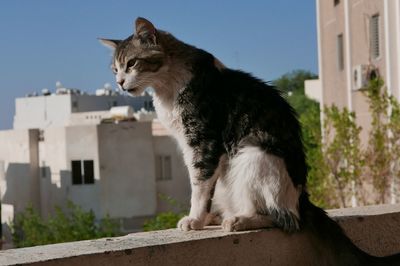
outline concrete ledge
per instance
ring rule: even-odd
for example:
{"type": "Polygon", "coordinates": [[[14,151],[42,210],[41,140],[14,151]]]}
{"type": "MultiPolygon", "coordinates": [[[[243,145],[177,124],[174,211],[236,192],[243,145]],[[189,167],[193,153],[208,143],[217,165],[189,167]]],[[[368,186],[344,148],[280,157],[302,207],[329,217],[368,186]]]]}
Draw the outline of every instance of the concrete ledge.
{"type": "MultiPolygon", "coordinates": [[[[203,231],[182,232],[175,229],[145,233],[136,233],[121,237],[92,240],[0,251],[0,265],[103,265],[215,265],[308,265],[312,260],[313,248],[301,233],[290,235],[284,234],[279,230],[275,229],[228,233],[221,231],[219,227],[209,227],[203,231]]],[[[340,223],[356,245],[371,254],[381,256],[400,252],[400,205],[383,205],[376,206],[328,211],[340,223]]]]}

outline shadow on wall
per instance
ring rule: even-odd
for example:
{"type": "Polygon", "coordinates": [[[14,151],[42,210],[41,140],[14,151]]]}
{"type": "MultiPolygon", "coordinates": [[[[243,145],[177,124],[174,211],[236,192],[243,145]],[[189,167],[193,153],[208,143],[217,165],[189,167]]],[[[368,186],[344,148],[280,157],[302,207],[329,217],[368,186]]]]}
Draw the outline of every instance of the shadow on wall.
{"type": "Polygon", "coordinates": [[[68,195],[70,184],[69,179],[70,181],[71,172],[66,170],[62,170],[58,173],[59,172],[52,172],[50,167],[41,167],[39,176],[40,188],[40,213],[43,218],[47,218],[54,213],[54,207],[57,206],[63,209],[67,206],[67,203],[69,199],[68,195]]]}
{"type": "Polygon", "coordinates": [[[29,185],[31,182],[30,164],[24,163],[9,163],[6,172],[4,176],[4,180],[1,180],[1,186],[2,204],[9,204],[13,205],[16,212],[20,211],[26,208],[31,202],[30,198],[31,194],[29,185]]]}
{"type": "Polygon", "coordinates": [[[27,163],[9,163],[6,171],[4,168],[4,162],[0,168],[1,204],[5,207],[4,211],[10,209],[8,213],[4,212],[4,217],[1,218],[2,228],[6,243],[11,242],[11,238],[10,229],[8,224],[12,221],[16,214],[21,212],[31,205],[38,210],[43,218],[47,218],[54,210],[55,205],[66,208],[68,200],[68,194],[71,175],[70,171],[63,170],[58,173],[52,173],[50,167],[42,167],[39,169],[32,169],[31,165],[27,163]],[[32,171],[40,171],[35,174],[32,171]],[[52,183],[52,179],[57,182],[52,183]]]}
{"type": "Polygon", "coordinates": [[[42,209],[42,215],[54,208],[54,205],[58,205],[62,207],[66,206],[69,183],[71,172],[64,170],[60,171],[57,178],[57,173],[52,173],[50,167],[41,167],[39,172],[37,175],[33,175],[31,166],[26,163],[9,163],[1,185],[2,204],[12,204],[16,213],[23,211],[27,206],[32,205],[38,209],[42,209]],[[51,206],[50,208],[46,208],[47,204],[51,206]]]}

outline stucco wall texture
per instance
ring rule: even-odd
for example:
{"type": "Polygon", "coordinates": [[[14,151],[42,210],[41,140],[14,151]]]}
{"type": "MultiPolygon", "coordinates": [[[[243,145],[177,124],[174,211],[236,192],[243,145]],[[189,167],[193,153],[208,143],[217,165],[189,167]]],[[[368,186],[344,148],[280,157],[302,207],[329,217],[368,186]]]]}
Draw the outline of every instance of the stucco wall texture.
{"type": "MultiPolygon", "coordinates": [[[[288,235],[277,229],[273,229],[228,233],[224,232],[218,227],[208,227],[203,231],[182,232],[175,229],[145,233],[136,233],[121,237],[76,242],[10,250],[0,252],[0,265],[39,265],[44,266],[59,265],[116,265],[120,266],[127,265],[240,265],[315,265],[315,252],[304,234],[300,233],[288,235]]],[[[355,244],[369,253],[375,255],[382,256],[400,252],[400,205],[382,205],[376,206],[344,209],[329,211],[330,215],[341,224],[355,244]]]]}

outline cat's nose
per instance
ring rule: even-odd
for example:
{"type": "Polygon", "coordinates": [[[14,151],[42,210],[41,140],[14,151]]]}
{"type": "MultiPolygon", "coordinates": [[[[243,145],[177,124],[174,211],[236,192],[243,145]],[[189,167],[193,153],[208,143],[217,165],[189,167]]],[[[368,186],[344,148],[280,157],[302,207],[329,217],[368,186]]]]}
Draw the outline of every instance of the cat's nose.
{"type": "Polygon", "coordinates": [[[123,85],[125,81],[124,79],[120,79],[122,80],[118,80],[117,82],[120,86],[123,90],[123,85]]]}

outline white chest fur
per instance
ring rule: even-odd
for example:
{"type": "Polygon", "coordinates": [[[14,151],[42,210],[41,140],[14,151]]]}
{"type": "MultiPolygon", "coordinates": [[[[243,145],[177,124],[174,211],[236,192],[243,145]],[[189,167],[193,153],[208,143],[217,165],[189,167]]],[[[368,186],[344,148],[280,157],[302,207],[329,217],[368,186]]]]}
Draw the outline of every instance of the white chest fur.
{"type": "Polygon", "coordinates": [[[177,137],[177,133],[178,134],[182,132],[183,134],[183,129],[181,121],[179,112],[175,106],[173,101],[162,101],[159,97],[155,96],[154,97],[153,101],[155,108],[159,120],[163,125],[165,127],[170,131],[170,133],[177,137]]]}
{"type": "Polygon", "coordinates": [[[192,166],[193,154],[193,149],[188,145],[185,137],[184,128],[180,114],[181,110],[175,105],[173,101],[169,102],[162,101],[160,98],[155,95],[153,101],[158,118],[162,125],[167,128],[177,141],[179,145],[183,152],[184,161],[188,168],[190,175],[192,176],[194,170],[192,166]]]}

